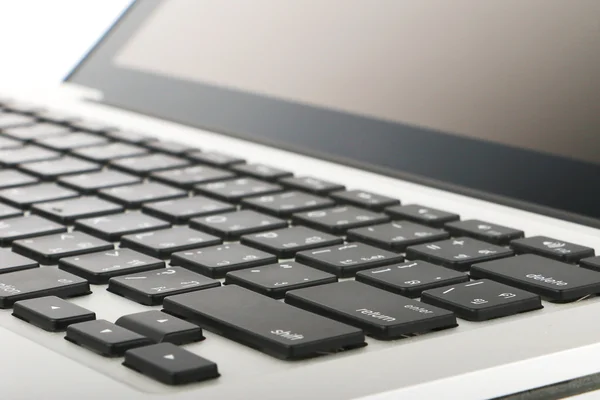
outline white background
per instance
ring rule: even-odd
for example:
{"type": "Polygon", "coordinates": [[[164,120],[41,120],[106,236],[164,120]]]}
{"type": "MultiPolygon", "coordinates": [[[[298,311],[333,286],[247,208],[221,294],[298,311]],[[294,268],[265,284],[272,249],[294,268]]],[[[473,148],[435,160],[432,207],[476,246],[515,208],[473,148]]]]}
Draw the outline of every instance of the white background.
{"type": "Polygon", "coordinates": [[[129,4],[131,0],[0,0],[0,86],[6,87],[19,85],[29,87],[53,85],[61,81],[64,77],[88,51],[129,4]]]}

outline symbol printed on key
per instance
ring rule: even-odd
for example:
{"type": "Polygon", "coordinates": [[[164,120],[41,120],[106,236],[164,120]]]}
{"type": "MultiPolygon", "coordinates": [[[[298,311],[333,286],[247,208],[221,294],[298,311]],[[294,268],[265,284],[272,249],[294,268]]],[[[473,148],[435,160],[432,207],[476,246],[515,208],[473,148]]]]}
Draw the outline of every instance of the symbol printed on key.
{"type": "Polygon", "coordinates": [[[174,355],[170,354],[166,355],[163,358],[170,360],[174,360],[175,359],[174,355]]]}
{"type": "Polygon", "coordinates": [[[105,329],[100,332],[101,333],[112,333],[112,330],[108,329],[105,329]]]}
{"type": "Polygon", "coordinates": [[[478,305],[488,303],[488,301],[483,299],[481,299],[477,298],[479,299],[474,299],[470,302],[473,304],[478,305]]]}

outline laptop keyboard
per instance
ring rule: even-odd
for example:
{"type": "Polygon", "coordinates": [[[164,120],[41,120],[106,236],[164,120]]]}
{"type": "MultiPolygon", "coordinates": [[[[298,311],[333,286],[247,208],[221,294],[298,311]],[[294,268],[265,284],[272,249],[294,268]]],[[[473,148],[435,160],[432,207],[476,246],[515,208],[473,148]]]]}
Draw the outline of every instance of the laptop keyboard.
{"type": "Polygon", "coordinates": [[[280,359],[288,360],[327,355],[365,346],[365,335],[377,340],[393,340],[458,326],[462,320],[483,321],[541,309],[545,301],[562,303],[578,301],[600,293],[600,259],[591,248],[545,236],[528,237],[521,229],[478,220],[462,220],[458,214],[417,204],[401,204],[401,200],[309,176],[298,176],[270,165],[247,163],[236,156],[193,148],[48,110],[28,104],[0,103],[0,265],[0,308],[12,308],[14,316],[48,332],[65,332],[66,340],[104,357],[122,357],[124,365],[167,385],[186,384],[219,377],[218,360],[207,360],[185,349],[186,344],[205,340],[203,329],[280,359]],[[163,311],[151,309],[111,321],[96,319],[96,313],[68,301],[73,296],[90,296],[99,289],[146,306],[162,305],[163,311]]]}

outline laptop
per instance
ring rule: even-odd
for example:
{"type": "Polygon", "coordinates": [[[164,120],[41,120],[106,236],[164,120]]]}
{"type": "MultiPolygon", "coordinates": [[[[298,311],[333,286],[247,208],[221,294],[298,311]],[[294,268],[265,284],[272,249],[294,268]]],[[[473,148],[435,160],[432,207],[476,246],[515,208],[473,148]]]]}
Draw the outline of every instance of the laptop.
{"type": "Polygon", "coordinates": [[[3,90],[0,95],[0,342],[3,399],[329,399],[514,399],[579,397],[598,388],[600,260],[600,177],[599,2],[589,1],[416,2],[343,0],[226,2],[222,1],[147,0],[134,2],[56,90],[3,90]]]}

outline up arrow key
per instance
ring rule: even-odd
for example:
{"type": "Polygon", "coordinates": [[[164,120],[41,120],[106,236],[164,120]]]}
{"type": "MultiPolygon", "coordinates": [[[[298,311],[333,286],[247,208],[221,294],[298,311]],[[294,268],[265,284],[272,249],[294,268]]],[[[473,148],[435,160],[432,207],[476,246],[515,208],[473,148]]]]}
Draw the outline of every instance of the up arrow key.
{"type": "Polygon", "coordinates": [[[165,359],[174,360],[175,358],[173,354],[169,354],[164,356],[165,359]]]}

